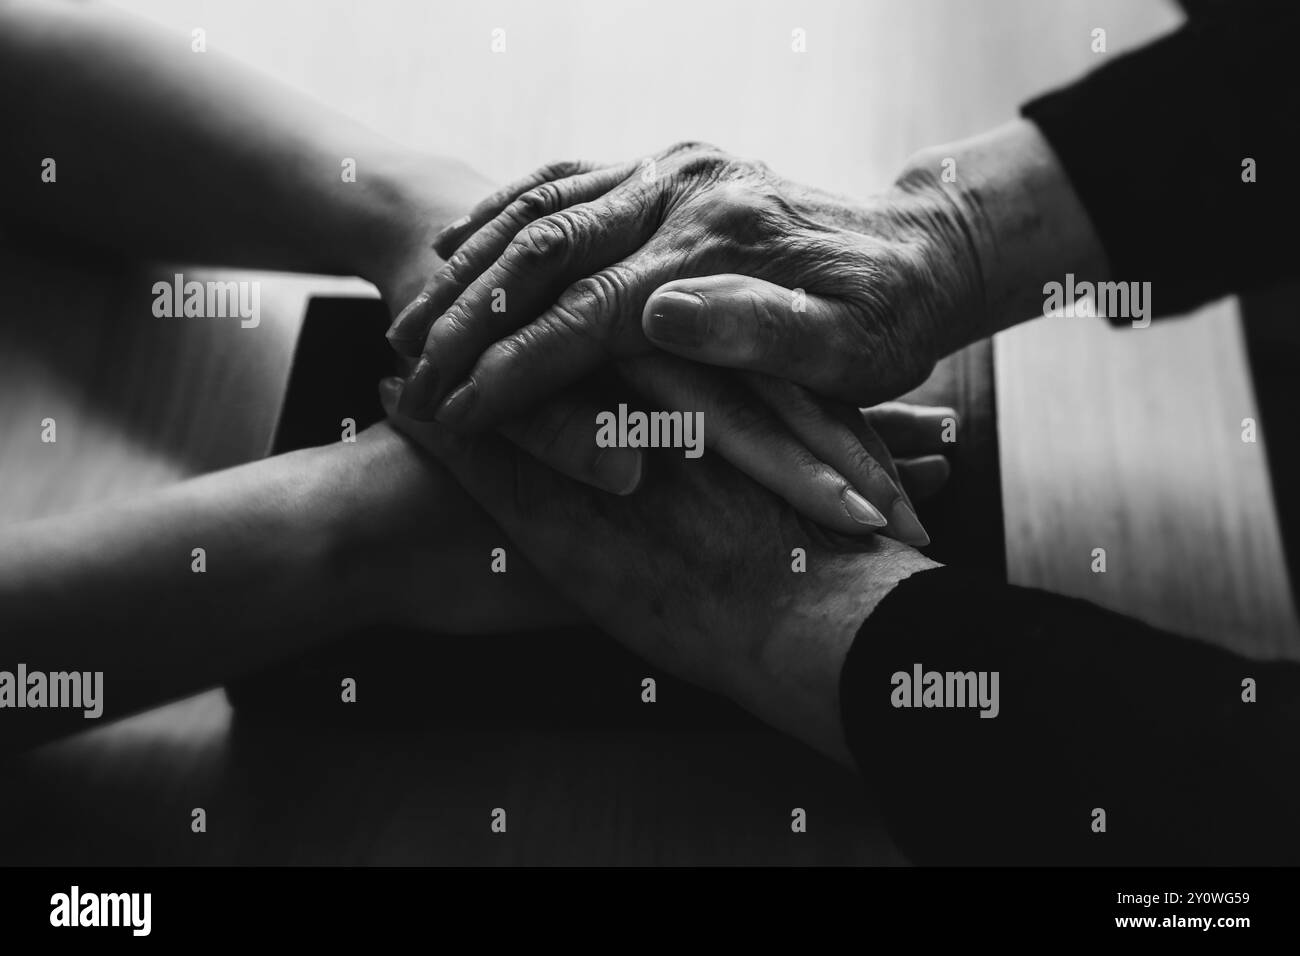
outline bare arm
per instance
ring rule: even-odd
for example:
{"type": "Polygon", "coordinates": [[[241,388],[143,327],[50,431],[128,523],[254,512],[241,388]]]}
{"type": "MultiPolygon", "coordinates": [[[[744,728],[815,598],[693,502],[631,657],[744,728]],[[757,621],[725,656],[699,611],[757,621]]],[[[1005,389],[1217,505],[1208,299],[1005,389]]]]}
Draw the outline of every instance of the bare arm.
{"type": "MultiPolygon", "coordinates": [[[[509,585],[488,570],[491,549],[508,544],[504,536],[442,468],[419,455],[385,424],[360,434],[358,441],[295,452],[190,480],[123,505],[0,528],[0,670],[103,672],[104,720],[214,685],[357,628],[377,624],[435,629],[442,633],[480,633],[549,625],[577,619],[522,560],[512,560],[509,585]]],[[[13,709],[0,707],[0,752],[96,725],[79,710],[13,709]]]]}
{"type": "Polygon", "coordinates": [[[459,162],[414,153],[216,51],[193,52],[189,36],[164,32],[121,12],[86,3],[20,1],[0,4],[0,119],[7,143],[0,155],[0,208],[10,220],[136,256],[264,268],[361,275],[390,297],[413,296],[438,260],[429,247],[432,233],[459,214],[488,183],[459,162]],[[355,160],[355,182],[344,181],[344,160],[355,160]]]}

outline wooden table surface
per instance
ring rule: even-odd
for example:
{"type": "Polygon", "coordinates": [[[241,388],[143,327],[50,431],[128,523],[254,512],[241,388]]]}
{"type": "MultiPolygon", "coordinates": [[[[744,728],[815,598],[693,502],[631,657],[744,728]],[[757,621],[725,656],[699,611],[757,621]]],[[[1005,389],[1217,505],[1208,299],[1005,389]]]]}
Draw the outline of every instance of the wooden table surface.
{"type": "MultiPolygon", "coordinates": [[[[1101,62],[1090,50],[1091,29],[1105,27],[1112,55],[1173,26],[1179,14],[1166,2],[1012,0],[875,2],[516,2],[419,4],[156,0],[119,4],[181,30],[204,26],[209,42],[413,145],[461,155],[501,180],[556,157],[640,155],[682,138],[700,138],[764,160],[787,176],[862,195],[882,186],[912,149],[977,132],[1011,117],[1022,99],[1101,62]],[[488,52],[492,28],[506,28],[507,55],[488,52]],[[790,53],[793,28],[807,30],[808,53],[790,53]]],[[[502,729],[326,733],[259,727],[252,742],[218,690],[47,746],[9,765],[0,804],[0,863],[901,863],[855,778],[774,734],[502,729]],[[510,808],[508,835],[489,833],[490,810],[510,808]],[[809,833],[790,833],[790,808],[808,810],[809,833]],[[190,833],[190,808],[208,810],[208,834],[190,833]],[[645,781],[670,779],[647,800],[645,781]]],[[[1300,656],[1300,634],[1287,582],[1263,446],[1240,441],[1241,419],[1257,415],[1234,300],[1140,331],[1079,319],[1036,320],[995,341],[1004,510],[1010,580],[1072,594],[1256,654],[1300,656]],[[1095,547],[1107,549],[1107,574],[1090,571],[1095,547]]],[[[277,415],[305,297],[314,291],[368,292],[356,282],[263,275],[263,322],[255,331],[208,320],[153,320],[142,288],[122,271],[44,259],[12,246],[0,249],[0,521],[12,522],[92,505],[262,455],[277,415]],[[59,420],[57,445],[34,443],[45,416],[59,420]]]]}

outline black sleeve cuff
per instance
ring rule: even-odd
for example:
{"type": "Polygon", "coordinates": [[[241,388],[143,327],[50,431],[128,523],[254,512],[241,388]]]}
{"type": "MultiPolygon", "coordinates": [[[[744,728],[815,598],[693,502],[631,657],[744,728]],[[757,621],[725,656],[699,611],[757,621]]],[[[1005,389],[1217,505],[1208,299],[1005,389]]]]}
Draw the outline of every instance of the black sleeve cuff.
{"type": "MultiPolygon", "coordinates": [[[[1029,101],[1020,112],[1039,127],[1056,152],[1096,228],[1110,260],[1113,281],[1149,282],[1154,315],[1176,314],[1231,292],[1242,292],[1292,274],[1300,247],[1293,224],[1300,208],[1290,171],[1300,137],[1295,119],[1300,112],[1300,73],[1292,46],[1300,24],[1300,5],[1272,0],[1239,0],[1230,4],[1212,4],[1177,31],[1137,51],[1115,58],[1077,83],[1029,101]],[[1243,183],[1243,159],[1255,159],[1257,182],[1243,183]]],[[[1132,321],[1116,315],[1117,324],[1132,321]]]]}
{"type": "Polygon", "coordinates": [[[991,582],[951,567],[916,574],[899,584],[860,628],[841,675],[841,711],[848,745],[882,809],[896,841],[917,863],[1150,864],[1300,862],[1300,827],[1291,806],[1300,760],[1300,664],[1251,661],[1191,639],[1176,637],[1084,602],[991,582]],[[928,671],[946,675],[937,706],[923,694],[928,671]],[[1258,703],[1242,702],[1242,679],[1258,681],[1258,703]],[[1094,831],[1095,810],[1106,811],[1106,832],[1094,831]],[[947,681],[947,673],[976,675],[975,681],[947,681]],[[913,683],[919,669],[922,688],[904,686],[896,674],[913,683]],[[961,707],[959,689],[975,688],[961,707]]]}

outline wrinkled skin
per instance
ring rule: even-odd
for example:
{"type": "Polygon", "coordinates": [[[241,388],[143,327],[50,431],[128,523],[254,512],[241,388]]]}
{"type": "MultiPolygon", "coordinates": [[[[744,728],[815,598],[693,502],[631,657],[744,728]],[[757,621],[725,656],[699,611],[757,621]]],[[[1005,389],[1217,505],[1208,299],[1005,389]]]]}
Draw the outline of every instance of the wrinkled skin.
{"type": "Polygon", "coordinates": [[[405,391],[405,412],[470,431],[495,424],[610,359],[637,356],[655,348],[642,327],[643,308],[659,287],[676,279],[724,274],[752,277],[788,291],[789,302],[764,301],[748,292],[730,300],[727,322],[751,326],[739,361],[718,363],[767,372],[805,385],[822,396],[862,406],[892,397],[920,383],[952,344],[938,317],[952,314],[957,300],[979,302],[978,274],[959,211],[934,184],[914,178],[866,206],[782,179],[763,166],[700,144],[683,142],[642,164],[596,167],[585,164],[554,164],[494,195],[438,237],[434,247],[449,260],[389,333],[398,349],[423,356],[405,391]]]}

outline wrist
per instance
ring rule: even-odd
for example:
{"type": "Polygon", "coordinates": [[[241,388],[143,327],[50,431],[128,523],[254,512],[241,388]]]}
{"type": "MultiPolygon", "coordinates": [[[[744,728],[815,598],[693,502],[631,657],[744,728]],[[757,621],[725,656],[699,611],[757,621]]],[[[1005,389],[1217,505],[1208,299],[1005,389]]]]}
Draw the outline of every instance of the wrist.
{"type": "Polygon", "coordinates": [[[304,457],[304,471],[310,475],[310,488],[304,493],[313,504],[309,519],[319,539],[315,569],[322,599],[329,605],[329,613],[347,628],[368,627],[387,621],[397,613],[392,606],[392,589],[385,581],[387,558],[383,533],[389,524],[376,511],[377,501],[381,506],[386,478],[386,458],[399,447],[402,440],[388,429],[369,428],[358,434],[356,442],[341,442],[293,453],[304,457]]]}
{"type": "Polygon", "coordinates": [[[754,670],[732,696],[757,715],[847,766],[854,765],[844,740],[840,711],[839,683],[844,661],[862,625],[885,598],[905,577],[941,566],[910,547],[877,535],[859,551],[831,555],[804,576],[798,594],[784,605],[755,661],[754,670]]]}
{"type": "Polygon", "coordinates": [[[917,298],[924,303],[924,319],[936,359],[990,334],[990,308],[985,264],[990,230],[979,206],[967,196],[944,185],[942,161],[927,152],[916,154],[907,163],[884,199],[885,213],[894,224],[897,237],[915,248],[925,282],[917,298]]]}
{"type": "Polygon", "coordinates": [[[372,176],[360,213],[361,222],[350,232],[349,257],[354,272],[376,286],[394,314],[418,294],[442,262],[431,246],[434,238],[445,225],[464,214],[479,197],[490,190],[491,184],[463,163],[447,158],[405,151],[391,152],[372,176]]]}
{"type": "Polygon", "coordinates": [[[423,173],[415,156],[394,151],[385,155],[366,176],[360,192],[360,202],[352,209],[344,230],[345,254],[349,270],[375,285],[385,298],[401,291],[404,271],[410,271],[423,258],[432,269],[433,254],[429,244],[438,224],[429,220],[439,215],[434,203],[423,194],[417,180],[423,173]]]}
{"type": "Polygon", "coordinates": [[[1093,280],[1104,278],[1107,267],[1103,249],[1084,207],[1049,143],[1032,123],[1018,119],[974,138],[922,150],[907,162],[896,184],[904,209],[917,202],[924,209],[947,208],[947,215],[933,214],[942,227],[934,230],[931,252],[951,259],[965,279],[969,297],[952,297],[948,305],[966,313],[952,314],[944,321],[953,331],[951,347],[958,347],[1043,314],[1044,283],[1063,281],[1066,273],[1093,280]]]}
{"type": "MultiPolygon", "coordinates": [[[[432,621],[444,632],[458,633],[489,629],[493,622],[508,618],[515,606],[481,584],[479,556],[490,552],[484,542],[503,543],[488,520],[446,470],[421,453],[385,421],[361,431],[355,441],[322,447],[316,470],[325,477],[317,491],[319,516],[328,542],[321,579],[330,583],[339,612],[357,626],[424,626],[432,621]]],[[[525,577],[516,590],[531,595],[525,577]]]]}
{"type": "Polygon", "coordinates": [[[319,577],[328,586],[335,611],[353,627],[392,626],[433,630],[445,634],[484,634],[563,626],[583,620],[521,556],[512,556],[509,580],[488,571],[488,560],[496,547],[509,547],[508,539],[446,469],[417,449],[384,421],[361,432],[354,443],[339,443],[317,450],[316,471],[326,477],[316,489],[315,511],[328,542],[319,577]]]}

